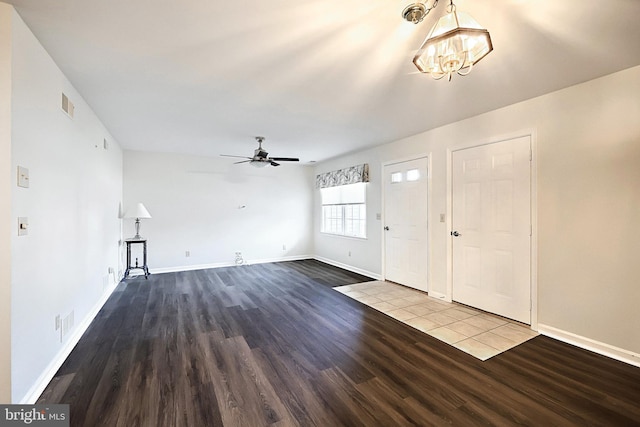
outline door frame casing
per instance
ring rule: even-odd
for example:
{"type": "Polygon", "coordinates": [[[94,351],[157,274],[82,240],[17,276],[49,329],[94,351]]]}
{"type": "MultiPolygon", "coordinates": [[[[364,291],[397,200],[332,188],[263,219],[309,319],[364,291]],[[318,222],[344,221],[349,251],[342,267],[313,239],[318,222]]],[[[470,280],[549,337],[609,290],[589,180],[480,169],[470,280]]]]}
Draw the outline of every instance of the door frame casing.
{"type": "MultiPolygon", "coordinates": [[[[531,316],[531,329],[537,331],[538,327],[538,288],[537,283],[538,259],[537,255],[538,241],[537,218],[537,133],[535,129],[527,129],[522,131],[459,144],[446,150],[446,173],[447,185],[446,196],[446,222],[447,232],[452,231],[453,199],[453,152],[506,141],[522,137],[529,137],[531,146],[530,177],[530,210],[531,228],[530,251],[530,294],[531,316]]],[[[453,242],[449,235],[447,241],[447,253],[446,300],[451,302],[453,290],[453,242]]]]}
{"type": "Polygon", "coordinates": [[[380,231],[382,235],[381,242],[381,274],[382,280],[386,280],[386,234],[384,230],[386,210],[385,187],[385,168],[390,165],[427,158],[427,233],[426,237],[427,251],[427,289],[430,290],[432,272],[431,265],[432,254],[431,235],[431,225],[429,218],[431,213],[430,209],[432,205],[431,201],[432,193],[432,152],[427,153],[421,153],[392,160],[381,162],[381,175],[382,177],[380,185],[381,197],[381,211],[380,231]]]}

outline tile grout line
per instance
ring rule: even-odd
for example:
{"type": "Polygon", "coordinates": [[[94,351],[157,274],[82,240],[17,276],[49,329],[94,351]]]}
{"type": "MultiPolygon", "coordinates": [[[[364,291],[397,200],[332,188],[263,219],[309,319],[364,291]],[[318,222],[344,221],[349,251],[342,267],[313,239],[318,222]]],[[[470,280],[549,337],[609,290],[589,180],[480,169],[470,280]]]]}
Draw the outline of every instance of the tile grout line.
{"type": "Polygon", "coordinates": [[[396,320],[452,346],[483,361],[517,346],[539,334],[526,329],[522,326],[504,318],[456,303],[448,303],[436,300],[421,291],[411,289],[401,285],[380,281],[374,281],[332,288],[335,290],[396,320]],[[480,331],[471,336],[448,327],[458,323],[463,323],[480,331]],[[506,327],[512,330],[511,337],[504,336],[493,331],[506,327]],[[456,310],[469,316],[460,318],[452,316],[453,312],[445,313],[450,310],[456,310]],[[416,319],[423,319],[432,327],[421,328],[415,325],[420,321],[416,319]],[[489,343],[477,338],[488,333],[495,337],[487,337],[493,340],[489,343]],[[406,309],[413,307],[416,311],[418,306],[426,313],[421,315],[406,309]],[[376,302],[366,302],[361,300],[375,298],[376,302]],[[495,346],[497,342],[502,342],[499,349],[495,346]],[[475,324],[467,321],[475,318],[475,324]],[[408,313],[412,317],[406,317],[403,313],[408,313]],[[447,317],[453,321],[447,321],[447,317]],[[438,330],[435,334],[431,332],[438,330]]]}

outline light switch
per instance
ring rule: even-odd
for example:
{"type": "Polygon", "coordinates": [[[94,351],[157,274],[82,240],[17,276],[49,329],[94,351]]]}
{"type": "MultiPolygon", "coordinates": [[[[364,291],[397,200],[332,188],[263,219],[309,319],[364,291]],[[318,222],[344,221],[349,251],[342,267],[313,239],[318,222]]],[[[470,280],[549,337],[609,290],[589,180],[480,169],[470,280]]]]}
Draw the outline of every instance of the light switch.
{"type": "Polygon", "coordinates": [[[18,175],[17,184],[20,187],[28,188],[29,186],[29,170],[26,168],[19,166],[18,165],[17,171],[18,175]]]}
{"type": "Polygon", "coordinates": [[[28,235],[28,218],[26,217],[19,217],[18,220],[18,236],[28,235]]]}
{"type": "Polygon", "coordinates": [[[443,223],[445,222],[445,218],[446,218],[445,214],[442,214],[441,212],[440,217],[440,222],[443,223]]]}
{"type": "Polygon", "coordinates": [[[376,220],[381,220],[381,213],[376,213],[376,220]]]}

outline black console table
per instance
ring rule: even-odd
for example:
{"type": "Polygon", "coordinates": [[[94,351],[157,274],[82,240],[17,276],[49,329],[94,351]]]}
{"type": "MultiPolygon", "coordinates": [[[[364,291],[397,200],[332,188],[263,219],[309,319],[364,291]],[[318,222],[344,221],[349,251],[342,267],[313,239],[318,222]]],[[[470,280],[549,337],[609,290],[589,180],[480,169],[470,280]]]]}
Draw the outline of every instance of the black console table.
{"type": "Polygon", "coordinates": [[[144,238],[129,238],[124,241],[126,245],[127,253],[127,267],[124,276],[126,278],[128,277],[131,270],[139,269],[143,270],[146,279],[148,279],[149,273],[147,262],[147,240],[144,238]],[[138,259],[136,258],[135,262],[135,266],[132,265],[131,256],[131,246],[134,244],[142,244],[143,248],[143,263],[140,267],[138,264],[138,259]]]}

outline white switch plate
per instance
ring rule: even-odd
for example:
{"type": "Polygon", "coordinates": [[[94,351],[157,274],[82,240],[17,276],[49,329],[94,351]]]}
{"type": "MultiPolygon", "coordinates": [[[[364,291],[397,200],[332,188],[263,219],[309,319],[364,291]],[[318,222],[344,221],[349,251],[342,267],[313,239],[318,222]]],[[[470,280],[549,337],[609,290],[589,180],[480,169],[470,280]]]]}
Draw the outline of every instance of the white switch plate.
{"type": "Polygon", "coordinates": [[[18,220],[18,236],[28,235],[28,218],[26,217],[19,217],[18,220]]]}
{"type": "Polygon", "coordinates": [[[29,170],[26,168],[19,166],[18,165],[17,172],[18,175],[17,180],[17,186],[25,188],[29,188],[29,170]]]}
{"type": "Polygon", "coordinates": [[[441,212],[440,217],[440,222],[443,223],[444,223],[446,218],[445,214],[442,214],[441,212]]]}

